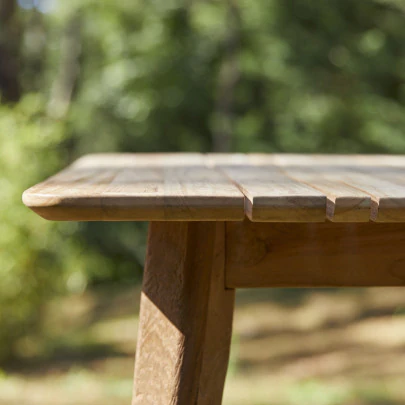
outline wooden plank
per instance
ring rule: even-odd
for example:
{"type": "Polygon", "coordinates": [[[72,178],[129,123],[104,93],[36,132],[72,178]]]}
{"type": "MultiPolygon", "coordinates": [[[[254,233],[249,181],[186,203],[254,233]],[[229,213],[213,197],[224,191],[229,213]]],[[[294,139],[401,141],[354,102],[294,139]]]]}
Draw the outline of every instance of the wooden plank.
{"type": "MultiPolygon", "coordinates": [[[[320,172],[324,178],[333,184],[345,183],[348,187],[370,195],[371,200],[370,209],[370,219],[377,222],[405,222],[405,158],[398,156],[389,157],[385,156],[339,155],[335,156],[321,155],[277,155],[272,159],[288,171],[311,170],[320,172]]],[[[262,156],[259,162],[266,157],[262,156]]]]}
{"type": "Polygon", "coordinates": [[[85,156],[63,171],[44,182],[26,191],[23,196],[24,203],[44,218],[55,220],[98,220],[109,221],[132,220],[241,220],[245,213],[252,221],[285,222],[322,222],[326,218],[335,222],[364,222],[370,219],[377,222],[405,222],[405,156],[321,155],[209,154],[193,154],[102,154],[85,156]]]}
{"type": "Polygon", "coordinates": [[[234,291],[225,290],[224,277],[224,225],[211,222],[152,222],[150,228],[141,302],[140,327],[137,348],[132,405],[165,404],[188,405],[220,405],[229,353],[234,297],[234,291]]]}
{"type": "Polygon", "coordinates": [[[43,217],[50,220],[103,221],[148,220],[241,220],[244,216],[244,197],[235,185],[219,171],[205,166],[202,155],[195,154],[141,155],[113,154],[111,155],[91,155],[81,159],[60,173],[26,191],[23,195],[23,200],[26,205],[43,217]]]}
{"type": "Polygon", "coordinates": [[[405,222],[405,184],[399,184],[387,179],[378,178],[377,174],[371,171],[367,174],[363,173],[348,171],[343,174],[344,181],[351,186],[369,193],[371,197],[371,211],[370,216],[371,220],[378,222],[405,222]]]}
{"type": "Polygon", "coordinates": [[[249,158],[247,154],[239,153],[209,153],[204,155],[206,164],[210,167],[217,167],[234,165],[238,165],[249,164],[249,158]]]}
{"type": "Polygon", "coordinates": [[[106,168],[128,168],[144,166],[152,167],[169,166],[186,166],[205,165],[206,160],[205,155],[198,153],[99,153],[97,154],[88,154],[76,160],[71,167],[80,168],[91,168],[95,169],[106,168]]]}
{"type": "Polygon", "coordinates": [[[365,190],[371,194],[373,202],[371,215],[371,219],[377,222],[405,222],[405,165],[400,167],[400,162],[405,160],[398,157],[385,165],[360,165],[354,169],[360,173],[355,177],[350,180],[357,185],[356,186],[365,190]]]}
{"type": "MultiPolygon", "coordinates": [[[[300,164],[301,156],[296,159],[294,155],[269,155],[253,154],[249,156],[249,161],[253,164],[270,164],[279,166],[284,173],[293,179],[316,189],[327,195],[326,214],[327,218],[334,222],[368,222],[370,219],[370,214],[371,198],[369,194],[346,184],[339,180],[339,177],[332,179],[328,178],[327,171],[319,170],[316,164],[310,164],[316,158],[305,159],[304,164],[300,164]]],[[[328,164],[333,164],[334,160],[331,156],[328,164]]]]}
{"type": "Polygon", "coordinates": [[[296,180],[306,184],[322,192],[327,196],[326,213],[327,218],[333,222],[368,222],[370,218],[371,196],[364,192],[341,182],[329,180],[320,176],[315,172],[298,170],[288,170],[287,168],[286,172],[289,176],[296,180]]]}
{"type": "Polygon", "coordinates": [[[250,287],[311,287],[334,286],[338,287],[359,286],[388,286],[405,285],[405,224],[353,223],[323,223],[291,224],[281,223],[277,224],[255,223],[246,221],[227,224],[226,265],[226,285],[233,288],[250,287]]]}
{"type": "Polygon", "coordinates": [[[316,167],[319,166],[343,166],[374,167],[390,167],[405,168],[405,155],[374,155],[344,154],[293,154],[288,153],[278,154],[269,154],[253,153],[246,156],[253,157],[256,163],[260,164],[267,163],[270,155],[274,163],[279,163],[284,162],[284,164],[293,166],[295,165],[316,167]]]}
{"type": "Polygon", "coordinates": [[[228,366],[232,333],[232,327],[235,299],[235,289],[225,289],[225,223],[217,222],[216,227],[214,254],[209,297],[207,318],[206,333],[204,344],[204,352],[200,380],[200,387],[198,393],[197,405],[220,405],[222,401],[223,390],[228,366]]]}
{"type": "Polygon", "coordinates": [[[230,179],[238,186],[245,196],[245,214],[253,221],[278,222],[321,222],[325,221],[326,211],[326,196],[321,192],[287,176],[275,166],[271,165],[256,166],[252,165],[237,164],[230,166],[227,165],[219,166],[230,179]]]}

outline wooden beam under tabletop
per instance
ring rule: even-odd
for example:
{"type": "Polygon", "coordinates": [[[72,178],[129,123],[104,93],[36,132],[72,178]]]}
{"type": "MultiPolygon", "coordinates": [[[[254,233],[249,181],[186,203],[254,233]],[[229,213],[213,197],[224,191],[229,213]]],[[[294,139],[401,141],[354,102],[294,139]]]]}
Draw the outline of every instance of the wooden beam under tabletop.
{"type": "Polygon", "coordinates": [[[255,287],[314,287],[331,286],[339,287],[362,286],[392,286],[405,285],[405,224],[353,223],[256,223],[246,220],[242,222],[226,223],[226,286],[232,288],[255,287]]]}

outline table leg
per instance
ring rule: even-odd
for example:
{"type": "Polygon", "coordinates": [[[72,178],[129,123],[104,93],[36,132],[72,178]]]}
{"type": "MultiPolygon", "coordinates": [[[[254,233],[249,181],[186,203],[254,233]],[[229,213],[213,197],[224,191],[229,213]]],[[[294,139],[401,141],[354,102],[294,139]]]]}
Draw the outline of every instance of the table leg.
{"type": "Polygon", "coordinates": [[[133,405],[221,405],[223,388],[228,363],[234,301],[234,290],[225,290],[224,275],[224,223],[217,222],[152,222],[150,225],[141,303],[140,322],[135,367],[133,405]]]}

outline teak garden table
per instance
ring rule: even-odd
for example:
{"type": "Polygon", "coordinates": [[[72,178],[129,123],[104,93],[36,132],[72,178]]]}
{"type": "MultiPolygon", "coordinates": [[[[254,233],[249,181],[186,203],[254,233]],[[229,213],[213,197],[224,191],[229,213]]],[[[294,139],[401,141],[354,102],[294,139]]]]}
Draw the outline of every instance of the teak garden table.
{"type": "Polygon", "coordinates": [[[220,405],[229,356],[235,288],[249,287],[384,286],[405,285],[405,157],[393,156],[264,155],[138,154],[97,154],[83,157],[61,172],[26,191],[23,196],[24,203],[41,216],[50,220],[89,221],[150,221],[143,287],[134,379],[133,405],[204,405],[220,405]]]}

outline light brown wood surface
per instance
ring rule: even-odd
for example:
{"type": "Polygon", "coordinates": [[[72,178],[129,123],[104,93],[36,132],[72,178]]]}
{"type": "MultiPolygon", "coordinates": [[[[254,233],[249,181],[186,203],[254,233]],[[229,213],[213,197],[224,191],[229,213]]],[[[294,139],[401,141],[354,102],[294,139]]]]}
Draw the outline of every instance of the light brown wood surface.
{"type": "Polygon", "coordinates": [[[253,221],[280,222],[324,222],[326,214],[326,196],[319,191],[287,176],[275,166],[271,165],[262,166],[244,165],[239,165],[232,166],[223,166],[222,169],[239,187],[245,196],[245,212],[249,219],[253,221]]]}
{"type": "MultiPolygon", "coordinates": [[[[270,164],[277,165],[284,173],[292,178],[320,191],[327,196],[326,217],[333,222],[368,222],[370,218],[371,196],[365,192],[349,185],[343,182],[341,178],[337,175],[333,178],[328,177],[328,171],[320,170],[317,164],[310,165],[312,161],[316,161],[316,157],[308,160],[307,164],[299,164],[299,159],[289,155],[250,155],[250,161],[254,164],[264,165],[266,161],[270,164]]],[[[333,163],[333,158],[328,167],[331,168],[333,163]]],[[[336,171],[335,166],[331,170],[336,171]]]]}
{"type": "Polygon", "coordinates": [[[203,159],[202,155],[195,154],[143,155],[112,154],[108,155],[91,155],[81,159],[60,173],[26,191],[23,196],[24,203],[44,218],[52,220],[106,221],[143,220],[239,220],[244,216],[244,197],[235,185],[220,172],[208,167],[202,163],[203,159]]]}
{"type": "Polygon", "coordinates": [[[334,222],[405,222],[405,156],[257,154],[191,154],[98,154],[85,156],[58,174],[26,191],[23,196],[24,203],[40,215],[51,220],[115,221],[130,220],[221,221],[242,220],[245,215],[253,221],[260,222],[323,222],[327,219],[334,222]]]}
{"type": "Polygon", "coordinates": [[[222,402],[222,395],[228,366],[232,333],[232,324],[235,300],[235,289],[225,289],[225,223],[218,222],[216,227],[213,266],[211,276],[209,297],[207,311],[207,315],[206,332],[204,344],[204,352],[201,371],[197,405],[220,405],[222,402]]]}
{"type": "Polygon", "coordinates": [[[324,194],[326,198],[326,210],[325,217],[334,222],[366,222],[370,221],[383,222],[405,222],[405,156],[371,155],[313,155],[291,154],[250,154],[224,155],[208,155],[211,165],[221,169],[237,184],[244,193],[247,200],[245,211],[251,220],[259,222],[269,221],[280,222],[300,222],[300,213],[305,212],[309,222],[319,222],[319,216],[316,210],[308,209],[308,200],[304,197],[296,200],[297,206],[295,212],[278,210],[279,215],[274,214],[274,194],[280,191],[279,202],[285,208],[290,207],[291,190],[286,191],[285,187],[291,184],[294,188],[293,193],[299,194],[299,190],[290,183],[264,173],[277,168],[289,179],[316,190],[324,194]],[[246,167],[256,167],[250,171],[252,179],[254,172],[261,172],[255,177],[262,180],[260,188],[253,180],[246,181],[249,173],[239,174],[246,167]]]}
{"type": "Polygon", "coordinates": [[[273,287],[372,286],[392,286],[405,285],[405,224],[353,223],[314,223],[300,224],[280,223],[276,224],[245,222],[227,223],[226,242],[226,285],[233,288],[252,287],[273,287]]]}
{"type": "MultiPolygon", "coordinates": [[[[369,195],[371,199],[370,208],[370,219],[377,222],[405,222],[405,157],[401,156],[355,155],[338,155],[334,156],[324,155],[274,155],[273,160],[288,171],[304,172],[309,169],[318,173],[325,179],[336,185],[336,189],[342,184],[358,191],[369,195]]],[[[352,211],[360,214],[365,208],[363,203],[363,209],[359,211],[357,204],[352,211]]],[[[267,159],[263,155],[257,159],[267,159]]],[[[356,222],[362,221],[352,219],[356,222]]]]}
{"type": "Polygon", "coordinates": [[[225,290],[224,273],[224,223],[204,222],[152,222],[150,226],[141,304],[140,323],[135,368],[133,405],[190,405],[221,405],[222,394],[229,354],[234,300],[234,290],[225,290]]]}

